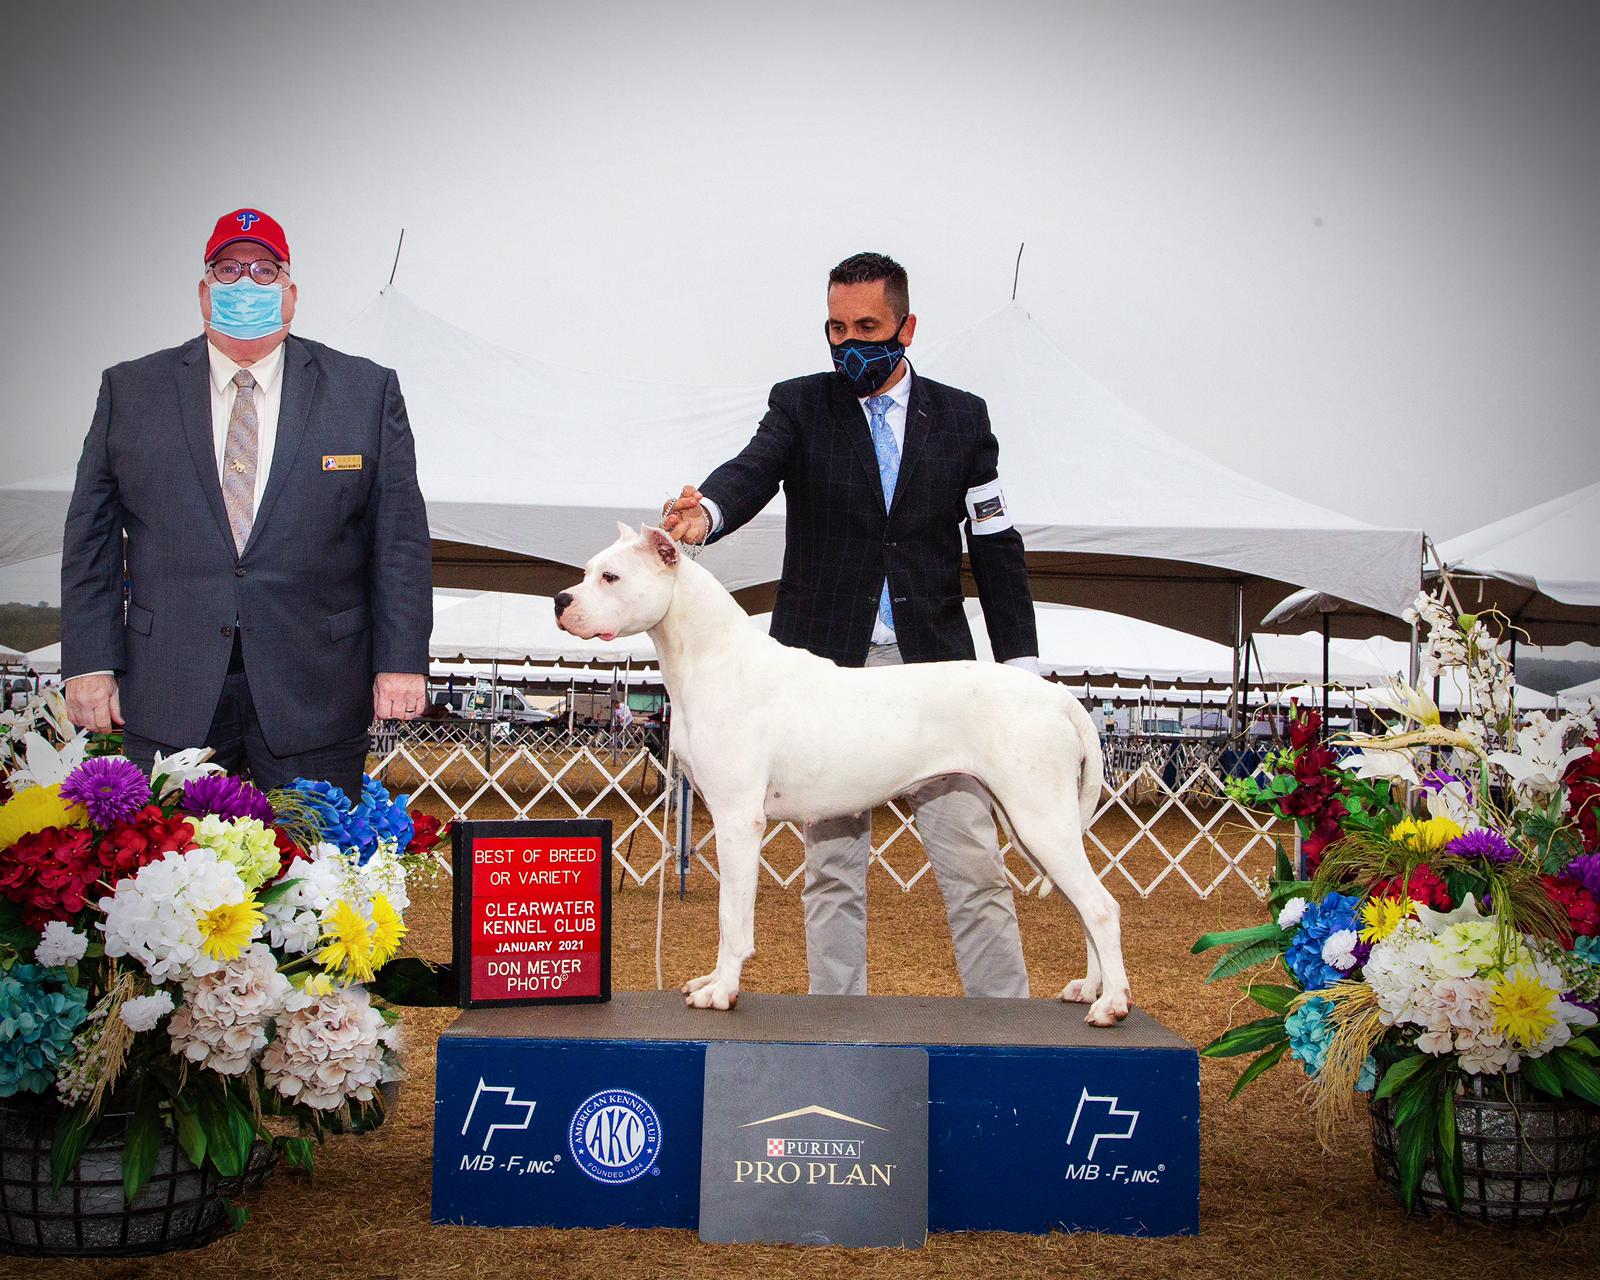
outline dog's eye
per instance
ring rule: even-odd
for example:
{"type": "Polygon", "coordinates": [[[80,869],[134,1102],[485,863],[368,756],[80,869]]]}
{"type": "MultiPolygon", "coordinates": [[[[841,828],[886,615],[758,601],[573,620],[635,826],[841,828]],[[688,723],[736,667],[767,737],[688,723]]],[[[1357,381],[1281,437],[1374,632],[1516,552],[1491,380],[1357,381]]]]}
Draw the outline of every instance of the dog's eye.
{"type": "Polygon", "coordinates": [[[618,581],[618,575],[610,572],[606,572],[602,574],[602,581],[606,583],[614,583],[618,581]]]}

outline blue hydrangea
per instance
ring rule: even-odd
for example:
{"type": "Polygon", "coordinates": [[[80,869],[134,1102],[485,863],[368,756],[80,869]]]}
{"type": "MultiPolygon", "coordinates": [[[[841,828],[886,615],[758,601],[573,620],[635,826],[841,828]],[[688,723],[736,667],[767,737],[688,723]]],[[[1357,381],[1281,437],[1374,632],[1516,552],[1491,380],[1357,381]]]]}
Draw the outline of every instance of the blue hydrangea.
{"type": "Polygon", "coordinates": [[[1573,953],[1592,965],[1600,966],[1600,936],[1580,936],[1575,939],[1572,949],[1573,953]]]}
{"type": "MultiPolygon", "coordinates": [[[[1333,1005],[1328,1000],[1318,997],[1310,1000],[1290,1012],[1284,1020],[1289,1039],[1289,1056],[1301,1061],[1308,1076],[1315,1077],[1322,1071],[1335,1031],[1330,1019],[1333,1005]]],[[[1377,1063],[1369,1054],[1364,1061],[1356,1088],[1357,1092],[1370,1092],[1376,1085],[1377,1063]]]]}
{"type": "Polygon", "coordinates": [[[306,804],[315,811],[325,840],[353,854],[363,866],[377,850],[380,838],[393,838],[402,852],[409,844],[414,834],[414,823],[405,809],[406,795],[392,800],[386,788],[368,775],[364,778],[360,801],[353,805],[344,790],[328,782],[297,779],[288,789],[298,792],[306,804]]]}
{"type": "Polygon", "coordinates": [[[1343,930],[1359,931],[1356,913],[1360,900],[1356,897],[1335,893],[1329,894],[1319,902],[1307,904],[1285,958],[1285,963],[1302,988],[1308,991],[1324,989],[1348,975],[1325,962],[1322,955],[1324,943],[1330,935],[1343,930]]]}
{"type": "Polygon", "coordinates": [[[353,816],[363,821],[372,833],[370,848],[363,846],[359,860],[365,863],[375,849],[380,838],[394,839],[398,850],[405,851],[414,836],[414,824],[406,809],[407,796],[401,795],[392,800],[386,788],[376,779],[369,776],[364,779],[361,803],[356,806],[353,816]]]}
{"type": "Polygon", "coordinates": [[[73,1035],[86,1019],[87,991],[72,985],[64,968],[45,968],[36,964],[17,964],[0,976],[0,1098],[22,1093],[44,1093],[54,1085],[57,1064],[68,1051],[73,1035]]]}

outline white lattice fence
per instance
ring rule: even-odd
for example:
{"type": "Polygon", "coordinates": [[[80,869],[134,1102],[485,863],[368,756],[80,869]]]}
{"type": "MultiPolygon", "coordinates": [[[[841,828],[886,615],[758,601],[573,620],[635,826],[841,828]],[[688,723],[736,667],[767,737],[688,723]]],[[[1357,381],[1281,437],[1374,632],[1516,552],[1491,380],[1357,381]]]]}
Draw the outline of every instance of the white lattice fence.
{"type": "MultiPolygon", "coordinates": [[[[369,771],[422,807],[453,819],[604,817],[614,821],[613,854],[620,870],[639,885],[675,868],[675,849],[665,854],[668,786],[664,762],[638,739],[611,747],[608,738],[591,736],[575,740],[548,730],[506,743],[471,740],[397,740],[369,762],[369,771]]],[[[1124,883],[1142,898],[1175,881],[1204,899],[1234,878],[1255,891],[1271,866],[1275,838],[1285,838],[1284,830],[1224,797],[1220,771],[1201,754],[1127,760],[1110,778],[1085,836],[1090,860],[1101,879],[1124,883]],[[1166,781],[1174,760],[1184,769],[1166,781]]],[[[910,803],[902,798],[885,805],[874,815],[871,863],[908,891],[930,872],[910,803]]],[[[803,872],[801,832],[792,822],[774,822],[763,839],[761,865],[772,881],[784,889],[800,883],[803,872]]],[[[714,841],[708,813],[696,803],[691,826],[692,861],[715,879],[714,841]]],[[[1042,888],[1042,875],[1014,849],[1000,829],[1008,876],[1017,890],[1030,894],[1042,888]]]]}

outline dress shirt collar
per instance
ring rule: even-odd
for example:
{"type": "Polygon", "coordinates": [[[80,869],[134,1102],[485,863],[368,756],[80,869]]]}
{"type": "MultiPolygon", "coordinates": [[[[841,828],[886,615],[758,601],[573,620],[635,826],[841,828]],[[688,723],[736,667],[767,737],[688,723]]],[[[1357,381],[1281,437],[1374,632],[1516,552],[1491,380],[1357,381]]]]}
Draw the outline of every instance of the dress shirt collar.
{"type": "Polygon", "coordinates": [[[242,366],[221,352],[208,340],[206,346],[211,380],[214,391],[218,394],[223,394],[240,368],[247,368],[263,391],[269,391],[275,388],[281,380],[284,360],[284,350],[288,337],[277,345],[270,353],[248,366],[242,366]]]}
{"type": "MultiPolygon", "coordinates": [[[[886,393],[900,410],[907,410],[913,378],[913,372],[909,361],[903,361],[905,373],[886,393]]],[[[861,403],[864,412],[871,413],[865,401],[872,397],[861,397],[861,403]]]]}

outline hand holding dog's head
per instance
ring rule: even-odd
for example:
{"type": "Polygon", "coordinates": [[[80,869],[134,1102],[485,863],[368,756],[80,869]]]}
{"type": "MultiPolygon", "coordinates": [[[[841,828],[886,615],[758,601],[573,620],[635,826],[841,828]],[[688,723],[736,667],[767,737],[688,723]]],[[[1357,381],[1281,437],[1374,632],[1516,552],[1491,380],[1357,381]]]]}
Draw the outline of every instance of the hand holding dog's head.
{"type": "Polygon", "coordinates": [[[679,545],[661,528],[642,525],[637,534],[626,524],[618,522],[619,539],[587,562],[583,582],[554,597],[558,626],[577,637],[609,639],[646,632],[662,620],[671,602],[679,563],[679,545]]]}

